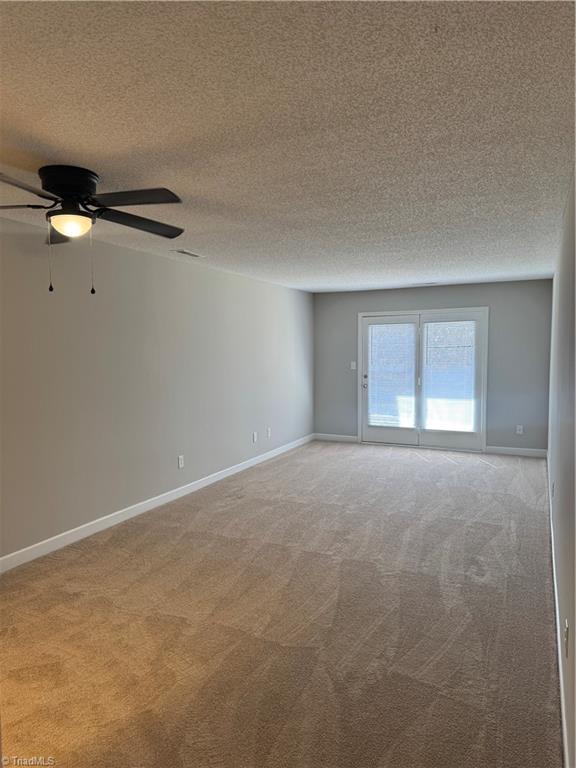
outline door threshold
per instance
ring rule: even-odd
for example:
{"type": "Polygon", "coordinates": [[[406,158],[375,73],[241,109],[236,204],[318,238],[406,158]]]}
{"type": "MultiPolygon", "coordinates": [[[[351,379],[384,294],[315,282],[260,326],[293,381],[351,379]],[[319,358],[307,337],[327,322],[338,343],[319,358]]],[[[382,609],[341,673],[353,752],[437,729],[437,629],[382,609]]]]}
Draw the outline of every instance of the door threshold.
{"type": "Polygon", "coordinates": [[[456,452],[480,454],[486,454],[486,449],[463,448],[436,446],[423,446],[410,444],[394,443],[387,443],[359,440],[360,444],[367,445],[387,447],[400,447],[408,449],[429,450],[435,450],[447,452],[456,452]]]}

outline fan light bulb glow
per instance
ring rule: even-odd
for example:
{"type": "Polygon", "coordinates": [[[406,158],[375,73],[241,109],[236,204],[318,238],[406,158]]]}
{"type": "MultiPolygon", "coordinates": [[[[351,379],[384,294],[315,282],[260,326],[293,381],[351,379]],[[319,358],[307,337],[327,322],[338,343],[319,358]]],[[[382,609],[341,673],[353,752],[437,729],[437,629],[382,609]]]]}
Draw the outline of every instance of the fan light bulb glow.
{"type": "Polygon", "coordinates": [[[86,215],[68,214],[57,214],[50,217],[50,222],[56,231],[65,236],[72,238],[83,236],[92,228],[92,218],[86,215]]]}

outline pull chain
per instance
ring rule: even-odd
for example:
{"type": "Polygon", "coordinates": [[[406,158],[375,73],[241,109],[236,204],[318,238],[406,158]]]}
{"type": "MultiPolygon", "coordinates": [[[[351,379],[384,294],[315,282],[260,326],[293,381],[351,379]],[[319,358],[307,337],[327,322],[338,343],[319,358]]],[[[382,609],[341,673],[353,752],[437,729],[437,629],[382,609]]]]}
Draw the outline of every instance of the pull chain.
{"type": "Polygon", "coordinates": [[[49,277],[49,287],[48,289],[50,293],[54,291],[52,280],[52,251],[51,230],[51,226],[48,222],[48,255],[49,277]]]}
{"type": "Polygon", "coordinates": [[[94,262],[92,246],[93,247],[92,233],[92,229],[90,229],[89,236],[90,258],[91,283],[91,288],[90,292],[93,296],[96,292],[94,285],[94,262]]]}

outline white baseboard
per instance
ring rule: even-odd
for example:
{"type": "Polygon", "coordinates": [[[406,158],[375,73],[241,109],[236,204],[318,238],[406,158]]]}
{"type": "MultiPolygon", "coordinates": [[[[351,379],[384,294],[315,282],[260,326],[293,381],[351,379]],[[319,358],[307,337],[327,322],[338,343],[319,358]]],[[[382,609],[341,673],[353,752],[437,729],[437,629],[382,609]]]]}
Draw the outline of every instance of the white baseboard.
{"type": "Polygon", "coordinates": [[[354,435],[340,435],[334,434],[314,433],[314,440],[324,441],[347,442],[351,442],[358,443],[358,438],[354,435]]]}
{"type": "Polygon", "coordinates": [[[140,502],[27,547],[4,556],[0,558],[0,573],[1,573],[54,551],[148,511],[201,489],[220,480],[271,459],[314,440],[315,436],[311,434],[304,437],[187,484],[149,499],[140,502]]]}
{"type": "Polygon", "coordinates": [[[551,492],[552,482],[550,475],[550,466],[548,462],[548,489],[550,524],[551,542],[551,549],[552,571],[554,594],[558,660],[558,666],[560,694],[561,722],[564,760],[563,765],[567,768],[574,768],[574,762],[570,762],[576,756],[570,756],[570,749],[568,741],[567,715],[564,680],[564,649],[563,634],[558,587],[557,570],[557,566],[555,554],[555,538],[553,518],[553,504],[551,492]]]}
{"type": "Polygon", "coordinates": [[[492,454],[512,455],[539,458],[547,458],[547,449],[542,449],[526,448],[516,447],[486,446],[485,453],[492,454]]]}

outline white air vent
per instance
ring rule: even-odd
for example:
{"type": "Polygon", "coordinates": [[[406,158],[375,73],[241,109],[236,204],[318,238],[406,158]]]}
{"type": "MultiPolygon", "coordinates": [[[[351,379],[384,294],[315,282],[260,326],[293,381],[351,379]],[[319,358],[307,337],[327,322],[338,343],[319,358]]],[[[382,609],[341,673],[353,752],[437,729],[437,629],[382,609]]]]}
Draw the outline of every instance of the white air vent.
{"type": "Polygon", "coordinates": [[[188,257],[198,259],[205,258],[204,256],[197,254],[194,253],[186,249],[172,249],[171,253],[174,253],[188,257]]]}

